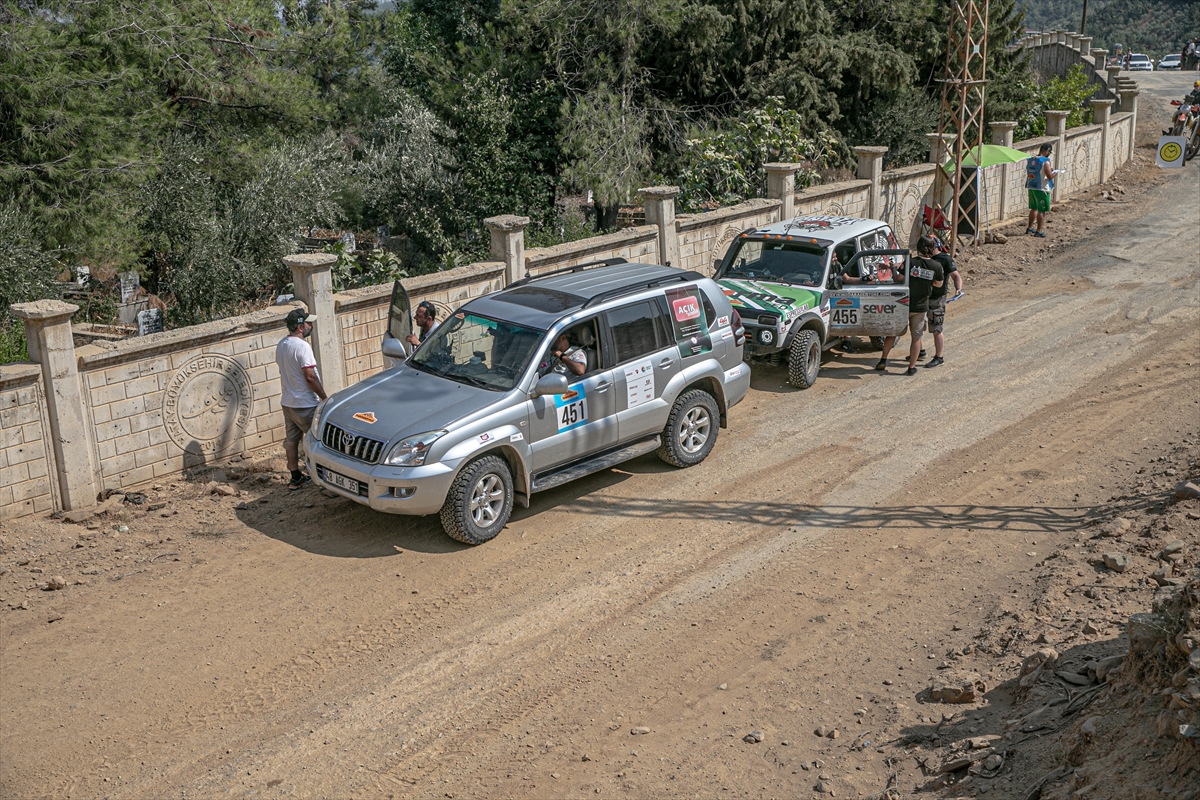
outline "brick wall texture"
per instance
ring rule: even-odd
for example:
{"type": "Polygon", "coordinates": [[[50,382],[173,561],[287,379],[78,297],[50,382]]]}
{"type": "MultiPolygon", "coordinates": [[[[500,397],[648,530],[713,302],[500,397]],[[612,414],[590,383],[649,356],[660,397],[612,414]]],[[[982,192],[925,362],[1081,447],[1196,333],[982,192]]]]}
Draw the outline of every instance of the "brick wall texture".
{"type": "Polygon", "coordinates": [[[55,504],[54,473],[40,368],[34,365],[4,365],[0,374],[0,520],[53,510],[55,504]]]}

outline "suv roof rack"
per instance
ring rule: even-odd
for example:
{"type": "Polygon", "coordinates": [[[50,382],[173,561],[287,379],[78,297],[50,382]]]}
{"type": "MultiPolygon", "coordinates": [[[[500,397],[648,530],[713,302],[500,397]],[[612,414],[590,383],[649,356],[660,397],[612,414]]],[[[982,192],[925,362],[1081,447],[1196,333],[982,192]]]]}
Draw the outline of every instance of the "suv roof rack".
{"type": "Polygon", "coordinates": [[[706,276],[691,270],[682,271],[677,275],[662,276],[648,281],[641,281],[605,291],[593,296],[584,302],[581,308],[588,308],[611,299],[673,283],[683,283],[702,279],[706,276]]]}
{"type": "Polygon", "coordinates": [[[617,265],[628,263],[627,259],[619,257],[598,260],[542,273],[535,276],[527,270],[524,278],[510,284],[506,288],[522,286],[534,280],[556,275],[578,272],[592,267],[617,265]]]}

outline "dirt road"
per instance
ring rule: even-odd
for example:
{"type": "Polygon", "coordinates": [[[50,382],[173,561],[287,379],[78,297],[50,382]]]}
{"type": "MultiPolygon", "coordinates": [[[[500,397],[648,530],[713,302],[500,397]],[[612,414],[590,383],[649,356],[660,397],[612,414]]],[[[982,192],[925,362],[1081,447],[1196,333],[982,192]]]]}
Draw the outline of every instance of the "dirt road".
{"type": "MultiPolygon", "coordinates": [[[[946,365],[911,378],[872,371],[878,353],[834,354],[811,391],[792,391],[780,370],[757,369],[751,396],[734,410],[712,456],[698,468],[678,472],[649,457],[538,496],[492,544],[464,549],[446,538],[435,519],[392,519],[313,491],[288,494],[279,480],[233,475],[240,497],[222,497],[183,481],[150,492],[167,507],[87,528],[43,520],[4,525],[0,536],[0,795],[72,797],[322,796],[343,797],[809,796],[819,778],[844,798],[881,790],[892,756],[854,741],[890,741],[936,713],[915,702],[946,648],[962,647],[997,608],[1021,608],[1038,555],[1086,522],[1147,461],[1200,434],[1200,274],[1194,252],[1200,220],[1194,165],[1183,173],[1127,184],[1126,203],[1080,199],[1051,215],[1050,238],[987,247],[965,264],[966,297],[950,306],[946,365]],[[59,574],[71,585],[54,593],[33,588],[59,574]],[[812,735],[818,725],[840,731],[837,739],[812,735]]],[[[1011,667],[1011,658],[978,662],[984,672],[1011,667]]]]}

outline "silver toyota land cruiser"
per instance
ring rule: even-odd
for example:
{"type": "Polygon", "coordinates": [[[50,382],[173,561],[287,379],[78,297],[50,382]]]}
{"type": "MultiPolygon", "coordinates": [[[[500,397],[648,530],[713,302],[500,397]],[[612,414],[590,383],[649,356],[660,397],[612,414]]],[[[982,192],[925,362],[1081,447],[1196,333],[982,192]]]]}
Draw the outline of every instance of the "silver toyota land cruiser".
{"type": "Polygon", "coordinates": [[[397,281],[382,352],[402,363],[335,394],[319,406],[304,442],[310,471],[318,484],[381,512],[414,515],[438,513],[449,536],[474,545],[492,539],[507,524],[515,500],[527,508],[532,494],[656,450],[664,461],[681,468],[701,463],[712,449],[730,408],[747,396],[751,370],[743,361],[744,330],[725,293],[711,280],[695,272],[614,259],[525,279],[466,304],[440,323],[410,355],[404,342],[412,330],[408,297],[397,281]]]}

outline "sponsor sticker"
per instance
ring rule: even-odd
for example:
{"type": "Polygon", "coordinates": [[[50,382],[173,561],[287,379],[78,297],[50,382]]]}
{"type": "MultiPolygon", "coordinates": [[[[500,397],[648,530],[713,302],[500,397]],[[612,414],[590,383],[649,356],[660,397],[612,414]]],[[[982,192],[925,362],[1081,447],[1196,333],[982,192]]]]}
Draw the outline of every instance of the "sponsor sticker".
{"type": "Polygon", "coordinates": [[[688,297],[679,298],[672,301],[672,308],[676,321],[684,323],[699,317],[701,313],[699,304],[697,300],[694,296],[686,296],[688,297]]]}
{"type": "Polygon", "coordinates": [[[378,420],[373,412],[368,411],[366,412],[360,412],[353,414],[353,418],[370,424],[373,424],[378,420]]]}
{"type": "Polygon", "coordinates": [[[914,277],[932,281],[935,275],[934,270],[925,268],[914,266],[911,269],[911,275],[914,277]]]}
{"type": "Polygon", "coordinates": [[[717,319],[717,327],[726,327],[730,325],[730,320],[729,316],[722,316],[717,319]]]}
{"type": "Polygon", "coordinates": [[[523,441],[524,439],[523,433],[518,433],[511,434],[510,438],[510,442],[516,442],[523,441]]]}
{"type": "Polygon", "coordinates": [[[494,439],[490,433],[485,433],[478,436],[480,443],[485,443],[494,439]]]}
{"type": "Polygon", "coordinates": [[[648,402],[654,399],[655,381],[652,361],[648,359],[624,367],[627,390],[627,408],[631,409],[648,402]]]}

